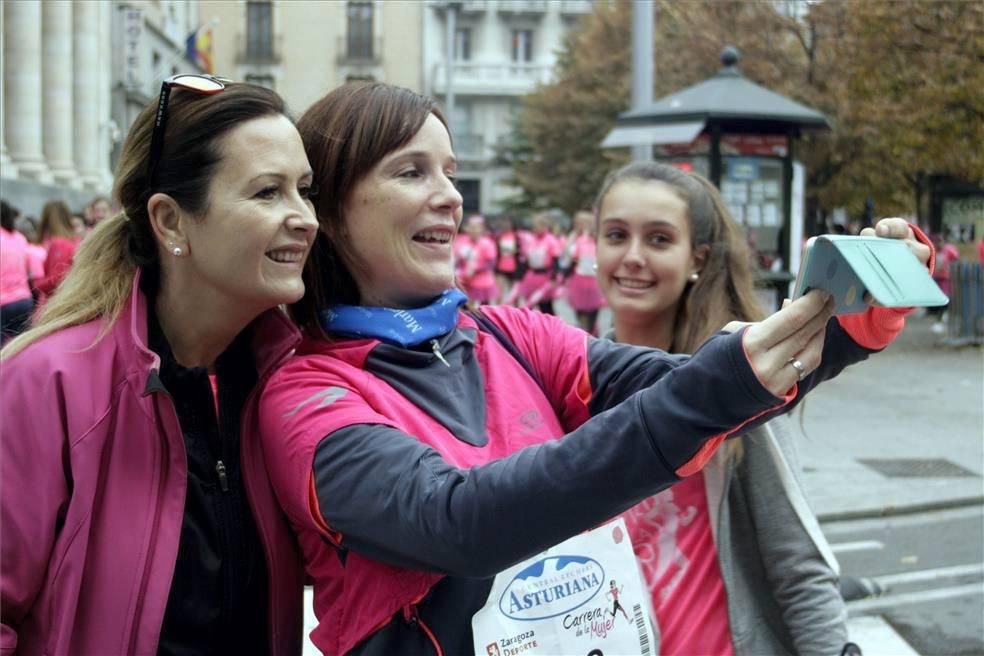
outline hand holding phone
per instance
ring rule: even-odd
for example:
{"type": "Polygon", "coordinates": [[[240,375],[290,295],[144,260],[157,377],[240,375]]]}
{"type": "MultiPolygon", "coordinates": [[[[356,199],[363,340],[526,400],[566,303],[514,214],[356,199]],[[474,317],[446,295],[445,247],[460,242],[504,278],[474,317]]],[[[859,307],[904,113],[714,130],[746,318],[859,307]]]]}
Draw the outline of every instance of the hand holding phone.
{"type": "Polygon", "coordinates": [[[810,239],[806,244],[792,298],[798,298],[811,289],[821,289],[832,294],[835,300],[835,314],[847,314],[865,311],[868,307],[865,297],[866,293],[880,305],[886,307],[923,307],[944,305],[949,301],[933,280],[927,268],[910,250],[902,240],[870,236],[821,235],[810,239]]]}

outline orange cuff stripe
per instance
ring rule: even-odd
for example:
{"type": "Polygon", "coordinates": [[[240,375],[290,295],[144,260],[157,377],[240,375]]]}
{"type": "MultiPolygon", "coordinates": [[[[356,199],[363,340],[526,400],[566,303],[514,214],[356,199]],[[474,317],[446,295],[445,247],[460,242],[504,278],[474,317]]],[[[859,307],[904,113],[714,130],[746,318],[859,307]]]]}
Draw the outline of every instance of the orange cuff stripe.
{"type": "MultiPolygon", "coordinates": [[[[905,316],[912,312],[914,308],[882,308],[872,307],[863,313],[837,316],[839,324],[858,345],[871,350],[880,350],[889,345],[903,328],[905,323],[905,316]]],[[[930,248],[928,267],[931,274],[935,271],[936,253],[932,243],[919,227],[910,223],[909,225],[918,241],[930,248]]]]}
{"type": "Polygon", "coordinates": [[[584,366],[577,382],[576,393],[578,398],[584,405],[587,408],[593,395],[593,391],[591,387],[590,379],[590,375],[587,356],[587,337],[585,337],[585,359],[584,366]]]}
{"type": "Polygon", "coordinates": [[[917,240],[921,243],[929,247],[930,251],[930,256],[928,264],[928,267],[931,274],[935,272],[936,258],[936,252],[931,240],[925,235],[917,225],[909,223],[908,226],[912,229],[917,240]]]}
{"type": "Polygon", "coordinates": [[[885,308],[871,307],[866,312],[847,315],[841,315],[837,317],[839,324],[858,345],[871,350],[880,350],[890,344],[902,329],[905,323],[905,316],[914,310],[910,308],[885,308]]]}
{"type": "Polygon", "coordinates": [[[330,528],[325,521],[321,512],[316,489],[313,473],[309,476],[309,508],[311,516],[316,526],[328,539],[335,547],[340,547],[343,538],[343,534],[330,528]]]}
{"type": "Polygon", "coordinates": [[[764,410],[744,422],[730,431],[712,437],[702,445],[696,454],[688,461],[675,471],[676,475],[682,478],[696,473],[702,469],[717,450],[724,439],[740,430],[744,426],[765,414],[777,410],[791,402],[796,396],[798,385],[794,385],[784,397],[781,405],[764,410]]]}
{"type": "Polygon", "coordinates": [[[682,466],[676,470],[675,474],[682,478],[695,474],[702,469],[717,450],[722,442],[726,438],[726,434],[721,434],[710,439],[702,445],[696,454],[687,462],[682,466]]]}

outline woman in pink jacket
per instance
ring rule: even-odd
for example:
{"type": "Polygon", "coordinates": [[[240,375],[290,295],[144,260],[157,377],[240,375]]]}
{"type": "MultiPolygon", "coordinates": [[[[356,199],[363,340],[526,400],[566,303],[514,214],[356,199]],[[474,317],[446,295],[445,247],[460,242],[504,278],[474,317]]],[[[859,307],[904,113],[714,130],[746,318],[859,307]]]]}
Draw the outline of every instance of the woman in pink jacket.
{"type": "Polygon", "coordinates": [[[469,299],[469,304],[475,307],[494,302],[499,294],[494,271],[496,260],[496,244],[486,233],[485,221],[483,217],[476,215],[468,218],[455,241],[456,272],[459,284],[469,299]]]}
{"type": "Polygon", "coordinates": [[[34,305],[30,287],[30,260],[27,239],[15,229],[16,210],[4,201],[0,201],[0,340],[4,341],[19,334],[27,327],[34,305]]]}
{"type": "Polygon", "coordinates": [[[34,282],[35,288],[40,292],[42,300],[51,295],[62,281],[72,264],[79,242],[79,238],[73,225],[71,212],[63,201],[50,201],[43,206],[39,226],[39,237],[46,251],[43,277],[34,282]]]}
{"type": "Polygon", "coordinates": [[[289,354],[300,337],[277,306],[299,300],[304,292],[301,270],[317,231],[311,203],[311,172],[299,135],[274,91],[206,76],[182,75],[164,81],[159,102],[149,104],[137,118],[123,146],[114,190],[124,212],[101,222],[81,245],[70,272],[40,313],[34,327],[10,343],[2,354],[4,394],[0,395],[0,526],[2,551],[0,650],[4,654],[301,654],[303,575],[294,541],[273,496],[256,440],[254,390],[289,354]]]}
{"type": "Polygon", "coordinates": [[[523,247],[528,268],[514,290],[518,298],[522,300],[526,307],[534,307],[547,314],[554,314],[553,300],[555,291],[554,274],[556,260],[561,255],[562,247],[561,241],[551,232],[552,219],[548,213],[542,212],[532,216],[532,233],[527,242],[523,247]]]}
{"type": "Polygon", "coordinates": [[[604,305],[605,301],[600,290],[595,272],[597,271],[596,256],[597,249],[595,219],[593,213],[586,211],[578,211],[574,217],[574,229],[569,236],[565,250],[571,262],[571,273],[566,282],[568,302],[575,311],[579,327],[591,334],[596,335],[596,327],[599,310],[604,305]]]}

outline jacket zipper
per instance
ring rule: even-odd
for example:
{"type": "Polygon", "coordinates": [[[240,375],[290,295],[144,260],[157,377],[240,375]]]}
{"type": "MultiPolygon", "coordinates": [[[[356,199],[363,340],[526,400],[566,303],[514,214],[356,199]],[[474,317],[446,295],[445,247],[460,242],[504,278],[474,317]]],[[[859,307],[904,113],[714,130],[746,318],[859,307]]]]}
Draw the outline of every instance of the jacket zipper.
{"type": "Polygon", "coordinates": [[[270,548],[269,526],[256,510],[255,492],[252,487],[255,483],[247,473],[248,466],[245,454],[247,440],[243,440],[243,434],[250,422],[246,421],[253,401],[273,372],[294,352],[299,339],[289,348],[285,349],[277,358],[273,359],[273,364],[258,372],[257,382],[244,401],[240,421],[240,465],[244,490],[246,495],[247,504],[254,515],[255,525],[259,536],[265,559],[268,579],[267,593],[269,606],[267,620],[269,624],[268,639],[273,650],[269,654],[279,653],[279,633],[275,619],[279,617],[278,596],[274,591],[274,586],[268,583],[274,579],[273,573],[276,566],[270,548]]]}
{"type": "Polygon", "coordinates": [[[432,339],[430,342],[434,355],[447,367],[450,368],[451,365],[448,362],[444,357],[440,349],[440,345],[436,339],[432,339]]]}
{"type": "Polygon", "coordinates": [[[423,631],[434,646],[437,656],[443,656],[443,651],[439,644],[435,635],[432,631],[420,617],[416,605],[411,604],[403,608],[404,617],[412,630],[417,630],[418,628],[423,631]]]}
{"type": "MultiPolygon", "coordinates": [[[[158,414],[158,424],[164,437],[161,459],[161,464],[158,471],[159,475],[150,544],[156,544],[158,532],[160,527],[161,503],[165,496],[168,462],[170,455],[170,443],[168,437],[169,432],[165,426],[164,417],[158,414]]],[[[131,628],[131,633],[127,652],[132,653],[136,652],[139,633],[140,617],[143,611],[143,605],[146,598],[150,565],[146,560],[151,560],[150,553],[145,553],[145,564],[135,614],[131,628]]],[[[170,408],[174,423],[180,427],[173,403],[171,403],[170,408]]],[[[161,413],[160,403],[161,399],[153,398],[156,412],[161,413]]],[[[168,586],[168,591],[173,583],[173,568],[168,586]]],[[[163,622],[163,610],[159,621],[163,622]]],[[[181,442],[183,448],[183,435],[181,442]]]]}
{"type": "Polygon", "coordinates": [[[225,493],[229,492],[229,488],[226,467],[221,459],[217,459],[215,469],[217,473],[221,490],[225,493]]]}

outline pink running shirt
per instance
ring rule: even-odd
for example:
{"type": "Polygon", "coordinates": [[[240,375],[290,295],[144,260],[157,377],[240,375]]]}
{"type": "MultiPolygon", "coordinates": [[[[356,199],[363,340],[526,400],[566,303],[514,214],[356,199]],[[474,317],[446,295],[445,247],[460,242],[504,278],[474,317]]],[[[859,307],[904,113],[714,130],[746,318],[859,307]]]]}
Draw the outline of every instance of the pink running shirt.
{"type": "Polygon", "coordinates": [[[703,474],[698,473],[684,479],[667,490],[644,501],[623,514],[651,596],[651,602],[660,628],[660,656],[734,656],[727,611],[727,601],[712,534],[703,474]]]}

